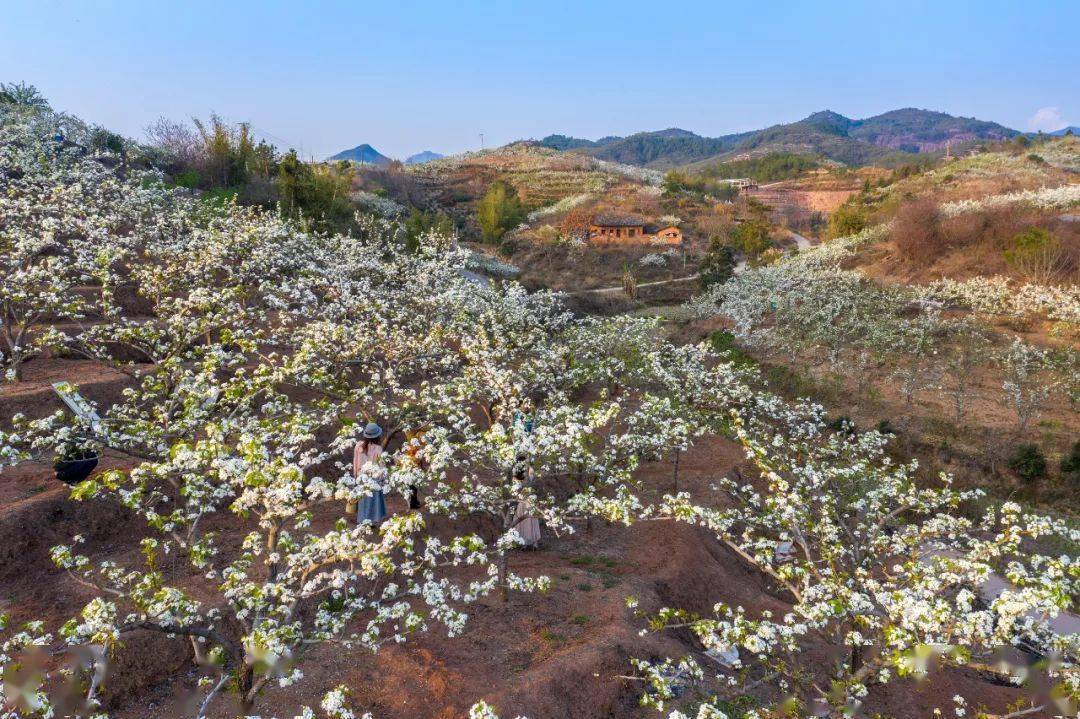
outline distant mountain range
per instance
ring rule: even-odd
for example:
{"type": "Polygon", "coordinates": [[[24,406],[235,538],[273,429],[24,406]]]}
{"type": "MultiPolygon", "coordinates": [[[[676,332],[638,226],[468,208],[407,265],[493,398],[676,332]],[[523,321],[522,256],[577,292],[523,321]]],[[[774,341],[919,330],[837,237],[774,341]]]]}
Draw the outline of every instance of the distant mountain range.
{"type": "Polygon", "coordinates": [[[1080,126],[1068,126],[1052,132],[1046,134],[1054,136],[1064,136],[1070,133],[1074,135],[1080,136],[1080,126]]]}
{"type": "Polygon", "coordinates": [[[833,160],[853,165],[867,164],[890,157],[943,150],[950,143],[956,148],[967,143],[1008,139],[1020,133],[999,124],[920,109],[906,108],[859,120],[849,118],[829,110],[817,112],[798,122],[777,125],[764,129],[710,138],[677,128],[636,134],[626,137],[606,137],[595,141],[559,135],[545,137],[540,144],[554,149],[581,152],[601,159],[661,169],[708,161],[714,161],[779,152],[793,152],[820,155],[833,160]]]}
{"type": "Polygon", "coordinates": [[[425,150],[407,157],[405,161],[407,165],[420,164],[445,157],[442,154],[428,150],[425,150]]]}
{"type": "MultiPolygon", "coordinates": [[[[383,155],[370,145],[365,143],[351,149],[343,151],[331,156],[328,160],[347,160],[363,164],[371,164],[381,166],[389,165],[393,161],[388,157],[383,155]]],[[[419,164],[444,157],[440,154],[429,150],[425,150],[410,156],[405,160],[405,164],[419,164]]]]}

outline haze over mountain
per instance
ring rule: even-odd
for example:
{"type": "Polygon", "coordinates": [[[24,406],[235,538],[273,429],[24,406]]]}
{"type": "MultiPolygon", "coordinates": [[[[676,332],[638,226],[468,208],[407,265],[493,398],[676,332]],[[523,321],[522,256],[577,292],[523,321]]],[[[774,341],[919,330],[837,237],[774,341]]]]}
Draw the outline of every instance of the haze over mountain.
{"type": "Polygon", "coordinates": [[[421,164],[430,161],[442,158],[445,155],[429,150],[425,150],[418,153],[408,156],[405,161],[405,164],[409,165],[416,164],[421,164]]]}
{"type": "Polygon", "coordinates": [[[348,160],[364,164],[386,165],[391,162],[390,158],[383,155],[376,150],[370,145],[365,143],[348,150],[345,150],[334,155],[329,158],[331,160],[348,160]]]}
{"type": "Polygon", "coordinates": [[[895,155],[943,150],[949,144],[958,147],[966,143],[1007,139],[1020,133],[997,123],[914,108],[903,108],[864,119],[851,119],[830,110],[817,112],[797,122],[776,125],[760,130],[709,138],[678,128],[639,133],[626,137],[605,137],[595,141],[559,135],[546,136],[540,143],[555,149],[577,151],[602,159],[657,168],[665,168],[709,160],[758,155],[781,151],[816,154],[847,164],[863,164],[895,155]]]}
{"type": "Polygon", "coordinates": [[[1053,136],[1064,136],[1070,133],[1074,135],[1080,135],[1080,126],[1075,126],[1071,125],[1055,131],[1046,133],[1053,136]]]}

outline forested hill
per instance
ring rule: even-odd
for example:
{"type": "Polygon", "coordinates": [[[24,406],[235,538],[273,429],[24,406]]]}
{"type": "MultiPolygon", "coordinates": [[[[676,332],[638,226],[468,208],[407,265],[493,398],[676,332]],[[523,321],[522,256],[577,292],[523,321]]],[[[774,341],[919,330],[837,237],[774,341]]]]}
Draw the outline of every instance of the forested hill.
{"type": "Polygon", "coordinates": [[[776,152],[792,152],[816,154],[847,164],[867,164],[901,154],[940,151],[951,143],[958,148],[966,143],[1007,139],[1019,133],[996,123],[907,107],[858,121],[828,110],[817,112],[797,122],[777,125],[765,129],[710,138],[680,129],[638,133],[627,137],[607,137],[594,141],[560,135],[550,135],[540,142],[547,147],[584,153],[602,159],[650,167],[667,168],[713,158],[725,159],[742,155],[761,155],[776,152]]]}

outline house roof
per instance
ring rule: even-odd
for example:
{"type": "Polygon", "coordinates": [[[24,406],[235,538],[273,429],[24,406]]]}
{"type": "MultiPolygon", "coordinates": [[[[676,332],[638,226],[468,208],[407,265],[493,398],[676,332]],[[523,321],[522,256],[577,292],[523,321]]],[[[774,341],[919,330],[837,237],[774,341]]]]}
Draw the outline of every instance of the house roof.
{"type": "Polygon", "coordinates": [[[595,216],[592,221],[594,225],[612,227],[633,227],[644,226],[644,219],[639,216],[608,213],[603,213],[595,216]]]}
{"type": "Polygon", "coordinates": [[[679,229],[679,225],[668,223],[656,223],[654,224],[649,224],[645,226],[645,231],[651,234],[655,234],[666,229],[672,228],[679,229]]]}

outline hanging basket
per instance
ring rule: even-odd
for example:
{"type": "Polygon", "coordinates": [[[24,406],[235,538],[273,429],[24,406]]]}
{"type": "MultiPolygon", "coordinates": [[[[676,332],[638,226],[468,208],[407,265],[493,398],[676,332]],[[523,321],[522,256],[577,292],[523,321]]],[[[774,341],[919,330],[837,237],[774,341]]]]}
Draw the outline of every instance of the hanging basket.
{"type": "Polygon", "coordinates": [[[66,484],[74,486],[85,480],[91,474],[98,464],[100,457],[96,454],[91,454],[84,457],[58,461],[53,465],[57,479],[66,484]]]}

